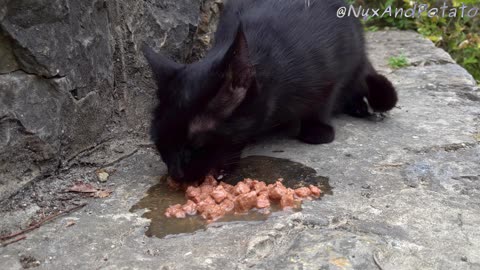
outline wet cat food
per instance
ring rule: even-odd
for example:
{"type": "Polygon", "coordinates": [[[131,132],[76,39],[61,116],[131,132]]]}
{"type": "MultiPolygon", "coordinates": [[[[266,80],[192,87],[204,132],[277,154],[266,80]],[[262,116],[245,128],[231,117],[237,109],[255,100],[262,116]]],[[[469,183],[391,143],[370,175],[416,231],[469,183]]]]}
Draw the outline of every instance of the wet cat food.
{"type": "Polygon", "coordinates": [[[170,206],[166,211],[165,215],[170,218],[184,218],[189,215],[199,215],[206,220],[210,222],[217,220],[227,214],[240,214],[245,213],[253,209],[261,209],[264,213],[268,213],[268,210],[272,204],[279,204],[282,209],[295,208],[300,207],[302,200],[319,197],[322,191],[317,187],[312,185],[295,189],[288,188],[283,185],[281,181],[268,185],[264,182],[247,178],[239,182],[234,186],[223,182],[219,182],[212,176],[207,176],[205,180],[201,185],[195,186],[182,187],[170,178],[166,181],[172,189],[184,188],[187,201],[184,205],[178,204],[170,206]]]}

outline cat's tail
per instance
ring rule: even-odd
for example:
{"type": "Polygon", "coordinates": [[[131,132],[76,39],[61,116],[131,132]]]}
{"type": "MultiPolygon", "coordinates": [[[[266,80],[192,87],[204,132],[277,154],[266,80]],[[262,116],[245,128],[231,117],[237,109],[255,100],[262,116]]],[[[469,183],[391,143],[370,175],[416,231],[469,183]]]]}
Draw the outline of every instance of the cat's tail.
{"type": "Polygon", "coordinates": [[[370,64],[369,70],[366,77],[366,83],[368,87],[368,93],[366,97],[371,108],[376,112],[385,112],[390,110],[394,108],[398,101],[397,93],[393,85],[384,75],[378,74],[370,64]]]}

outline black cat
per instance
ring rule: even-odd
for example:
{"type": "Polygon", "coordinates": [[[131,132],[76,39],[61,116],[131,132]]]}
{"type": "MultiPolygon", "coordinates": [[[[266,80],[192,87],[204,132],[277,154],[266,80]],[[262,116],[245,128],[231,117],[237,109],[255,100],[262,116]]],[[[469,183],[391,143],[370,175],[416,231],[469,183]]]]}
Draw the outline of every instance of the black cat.
{"type": "Polygon", "coordinates": [[[384,112],[393,108],[398,100],[395,89],[387,79],[375,71],[366,56],[362,26],[358,20],[352,17],[338,18],[335,12],[346,3],[339,0],[230,0],[225,5],[217,30],[213,47],[202,61],[187,65],[175,63],[157,54],[150,48],[144,46],[144,53],[153,71],[158,87],[159,104],[154,113],[151,129],[151,136],[167,167],[170,175],[179,181],[192,182],[201,179],[212,169],[231,163],[240,156],[242,150],[251,139],[285,122],[302,121],[298,139],[311,144],[330,143],[334,138],[334,128],[329,124],[332,113],[339,111],[359,117],[369,116],[369,105],[374,111],[384,112]]]}

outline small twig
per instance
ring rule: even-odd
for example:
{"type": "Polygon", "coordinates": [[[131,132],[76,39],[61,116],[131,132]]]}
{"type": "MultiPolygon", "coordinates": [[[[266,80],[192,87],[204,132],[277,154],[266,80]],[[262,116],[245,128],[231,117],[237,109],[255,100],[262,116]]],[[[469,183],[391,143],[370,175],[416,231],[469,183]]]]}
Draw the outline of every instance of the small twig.
{"type": "Polygon", "coordinates": [[[26,239],[26,235],[23,235],[13,240],[9,241],[7,241],[1,244],[2,247],[5,247],[9,245],[25,239],[26,239]]]}
{"type": "Polygon", "coordinates": [[[377,257],[375,253],[373,253],[373,260],[376,266],[381,270],[383,270],[383,268],[379,262],[377,257]]]}
{"type": "Polygon", "coordinates": [[[155,149],[155,144],[151,143],[145,143],[141,144],[137,144],[137,147],[141,148],[150,149],[155,149]]]}
{"type": "Polygon", "coordinates": [[[379,167],[401,167],[405,165],[404,163],[385,163],[383,164],[377,164],[374,166],[379,167]]]}
{"type": "Polygon", "coordinates": [[[138,148],[127,154],[123,155],[115,160],[111,162],[104,164],[103,163],[101,167],[107,167],[112,166],[117,163],[132,156],[138,152],[139,150],[138,148]]]}
{"type": "Polygon", "coordinates": [[[4,235],[0,236],[0,241],[2,241],[7,240],[31,231],[38,228],[44,224],[62,215],[70,213],[79,209],[87,205],[87,203],[84,203],[66,210],[49,216],[32,225],[25,229],[6,235],[4,235]]]}

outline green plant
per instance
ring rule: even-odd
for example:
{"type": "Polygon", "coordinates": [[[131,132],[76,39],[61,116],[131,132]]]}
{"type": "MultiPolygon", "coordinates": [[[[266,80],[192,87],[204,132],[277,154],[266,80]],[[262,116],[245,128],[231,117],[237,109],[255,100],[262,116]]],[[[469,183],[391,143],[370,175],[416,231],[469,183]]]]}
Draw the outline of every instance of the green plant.
{"type": "Polygon", "coordinates": [[[390,57],[388,63],[390,67],[396,69],[408,66],[409,64],[408,60],[407,59],[404,55],[400,55],[398,56],[394,56],[390,57]]]}
{"type": "MultiPolygon", "coordinates": [[[[372,16],[363,21],[367,31],[376,31],[381,28],[391,27],[403,30],[415,30],[433,42],[436,46],[440,47],[449,52],[453,59],[459,64],[469,71],[480,84],[480,11],[475,17],[463,16],[438,16],[430,17],[424,12],[420,16],[412,17],[399,16],[396,18],[393,16],[372,16]]],[[[355,5],[362,5],[363,7],[378,8],[382,11],[388,7],[408,9],[412,7],[413,1],[399,0],[388,0],[383,2],[379,0],[367,1],[369,0],[355,0],[355,5]]],[[[474,6],[480,9],[480,0],[454,0],[446,2],[449,9],[453,7],[459,8],[462,4],[474,6]]],[[[444,1],[430,0],[418,1],[418,4],[428,4],[430,8],[443,6],[444,1]]]]}
{"type": "MultiPolygon", "coordinates": [[[[417,31],[435,43],[435,45],[444,49],[451,54],[452,58],[470,72],[480,84],[480,14],[475,17],[469,17],[467,16],[428,18],[425,14],[416,20],[417,31]]],[[[458,7],[462,5],[454,2],[453,5],[458,7]]]]}

